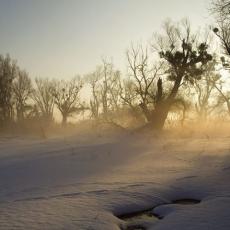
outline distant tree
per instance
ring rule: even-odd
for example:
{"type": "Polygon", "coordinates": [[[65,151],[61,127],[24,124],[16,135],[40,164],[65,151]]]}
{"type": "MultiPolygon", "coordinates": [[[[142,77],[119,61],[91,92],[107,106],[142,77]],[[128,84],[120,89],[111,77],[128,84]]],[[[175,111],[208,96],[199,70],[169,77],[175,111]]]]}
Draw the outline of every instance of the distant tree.
{"type": "Polygon", "coordinates": [[[81,105],[80,101],[80,97],[79,93],[83,86],[83,84],[82,80],[78,77],[76,78],[71,79],[73,80],[65,81],[61,80],[55,82],[53,89],[54,102],[61,113],[62,115],[62,124],[66,126],[67,120],[67,118],[75,113],[81,112],[85,109],[83,105],[81,105]]]}
{"type": "Polygon", "coordinates": [[[0,55],[0,123],[2,124],[12,120],[13,118],[13,114],[12,95],[13,94],[12,83],[13,81],[17,75],[18,70],[18,66],[16,65],[16,61],[12,60],[9,55],[4,56],[0,55]]]}
{"type": "Polygon", "coordinates": [[[101,72],[99,68],[98,67],[95,71],[88,75],[87,76],[87,83],[90,85],[91,91],[90,106],[91,117],[95,119],[97,119],[99,118],[101,102],[100,99],[100,88],[99,90],[101,76],[101,72]]]}
{"type": "Polygon", "coordinates": [[[215,109],[220,106],[220,102],[219,98],[216,94],[216,90],[218,82],[220,81],[221,76],[216,70],[217,61],[213,59],[212,61],[207,64],[202,75],[200,80],[195,80],[194,83],[194,87],[196,94],[197,99],[195,104],[195,108],[198,115],[201,120],[203,121],[207,119],[207,116],[210,116],[212,112],[213,113],[215,109]]]}
{"type": "Polygon", "coordinates": [[[218,14],[218,17],[226,18],[229,17],[230,11],[230,1],[228,0],[214,0],[212,1],[212,5],[211,9],[212,13],[217,14],[218,14]]]}
{"type": "Polygon", "coordinates": [[[226,83],[224,80],[220,79],[219,80],[214,82],[214,86],[215,88],[218,92],[219,93],[219,97],[217,97],[217,100],[220,106],[225,104],[227,109],[228,114],[230,117],[230,91],[225,87],[226,83]]]}
{"type": "MultiPolygon", "coordinates": [[[[221,59],[224,69],[229,70],[230,70],[230,60],[229,62],[230,54],[230,1],[228,0],[216,0],[212,2],[211,11],[214,14],[216,21],[217,26],[212,31],[216,34],[220,41],[223,49],[223,55],[221,59]]],[[[220,102],[226,104],[228,111],[229,115],[230,113],[230,93],[228,90],[224,90],[223,88],[224,81],[220,79],[220,81],[216,82],[215,85],[216,90],[219,92],[219,96],[220,102]]]]}
{"type": "Polygon", "coordinates": [[[118,70],[114,70],[114,67],[112,63],[105,60],[103,60],[103,63],[101,67],[101,79],[100,90],[102,105],[102,112],[105,119],[108,119],[109,114],[114,111],[118,110],[120,101],[119,95],[119,91],[120,73],[118,70]]]}
{"type": "Polygon", "coordinates": [[[124,106],[128,106],[131,110],[134,115],[134,116],[138,117],[140,113],[139,114],[140,108],[138,104],[138,99],[137,86],[134,80],[130,78],[127,78],[120,82],[120,97],[124,106]]]}
{"type": "MultiPolygon", "coordinates": [[[[217,1],[213,1],[212,4],[211,10],[215,17],[217,26],[213,29],[213,31],[217,36],[219,38],[223,48],[224,52],[224,54],[228,56],[229,58],[230,52],[230,1],[228,0],[215,0],[217,1]]],[[[229,62],[228,63],[223,55],[221,59],[224,67],[228,68],[230,67],[229,62]]]]}
{"type": "Polygon", "coordinates": [[[179,115],[179,119],[180,119],[179,121],[181,126],[183,127],[184,125],[185,119],[186,121],[186,116],[190,107],[191,107],[191,102],[192,101],[188,100],[192,98],[187,99],[187,101],[184,96],[184,95],[182,96],[178,95],[173,104],[170,110],[179,115]]]}
{"type": "Polygon", "coordinates": [[[27,72],[25,71],[18,71],[18,73],[14,81],[13,82],[14,101],[16,106],[17,118],[18,121],[24,120],[25,116],[25,112],[29,110],[31,107],[28,103],[33,91],[31,79],[29,77],[27,72]]]}
{"type": "Polygon", "coordinates": [[[87,76],[88,82],[91,88],[92,92],[91,98],[90,101],[90,108],[92,117],[97,118],[99,118],[99,116],[103,117],[104,121],[110,119],[110,115],[117,110],[118,110],[121,102],[120,93],[120,73],[119,71],[114,69],[114,67],[112,63],[105,60],[103,60],[102,65],[98,66],[96,70],[92,73],[87,76]]]}
{"type": "Polygon", "coordinates": [[[40,78],[36,78],[35,81],[35,88],[32,93],[32,99],[33,99],[35,103],[36,113],[39,113],[41,118],[46,122],[50,123],[53,119],[54,101],[53,92],[54,82],[46,78],[47,79],[40,78]]]}

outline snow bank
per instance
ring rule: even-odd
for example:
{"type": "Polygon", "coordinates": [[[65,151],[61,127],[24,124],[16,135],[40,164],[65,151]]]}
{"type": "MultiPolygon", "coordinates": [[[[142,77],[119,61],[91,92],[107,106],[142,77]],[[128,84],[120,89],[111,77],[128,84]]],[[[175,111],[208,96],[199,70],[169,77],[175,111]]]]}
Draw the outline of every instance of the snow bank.
{"type": "Polygon", "coordinates": [[[4,230],[21,229],[52,229],[100,229],[117,230],[125,222],[116,216],[150,209],[164,218],[151,224],[150,229],[184,229],[221,229],[230,229],[230,220],[228,216],[230,196],[230,186],[228,182],[230,178],[230,138],[198,138],[194,139],[162,138],[156,138],[124,135],[120,138],[99,138],[86,141],[77,141],[77,138],[59,138],[47,140],[32,140],[28,141],[23,139],[1,140],[0,151],[0,229],[4,230]],[[170,204],[174,199],[200,199],[201,203],[194,205],[188,205],[170,204]]]}

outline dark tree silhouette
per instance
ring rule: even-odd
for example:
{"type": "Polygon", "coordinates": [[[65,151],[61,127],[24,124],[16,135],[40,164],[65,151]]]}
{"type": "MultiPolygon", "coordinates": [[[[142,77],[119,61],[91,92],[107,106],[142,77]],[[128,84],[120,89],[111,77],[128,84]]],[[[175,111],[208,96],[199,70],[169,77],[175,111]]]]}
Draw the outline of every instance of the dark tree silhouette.
{"type": "Polygon", "coordinates": [[[212,3],[211,12],[215,14],[217,14],[223,18],[224,17],[229,17],[230,9],[230,1],[228,0],[213,0],[212,3]]]}
{"type": "Polygon", "coordinates": [[[84,108],[80,103],[80,97],[79,93],[83,86],[83,84],[80,78],[79,77],[77,78],[73,78],[73,79],[69,81],[65,81],[61,80],[55,82],[53,89],[54,102],[61,113],[62,115],[62,124],[66,126],[67,120],[67,118],[75,113],[79,112],[84,110],[84,108]]]}
{"type": "MultiPolygon", "coordinates": [[[[229,60],[230,56],[230,1],[228,0],[216,0],[218,1],[213,1],[211,10],[215,17],[216,21],[217,27],[214,28],[213,31],[220,40],[222,47],[224,51],[222,58],[221,56],[221,61],[225,69],[230,70],[230,64],[229,60]]],[[[219,93],[221,101],[227,105],[228,112],[230,115],[230,99],[229,92],[224,91],[222,86],[224,81],[220,81],[215,83],[215,87],[219,93]]]]}
{"type": "Polygon", "coordinates": [[[91,115],[92,117],[97,119],[101,116],[102,117],[104,121],[106,121],[110,120],[110,116],[111,114],[119,109],[121,101],[120,96],[120,73],[119,71],[114,69],[114,67],[112,63],[105,60],[104,59],[102,65],[98,66],[96,70],[92,73],[87,76],[87,79],[92,91],[92,95],[90,101],[90,105],[91,115]]]}
{"type": "Polygon", "coordinates": [[[25,116],[25,112],[30,109],[32,108],[30,107],[32,106],[28,105],[28,101],[30,98],[32,94],[33,89],[32,88],[32,84],[31,80],[28,75],[26,71],[19,71],[13,83],[14,100],[16,107],[17,116],[17,120],[20,121],[24,120],[25,116]]]}
{"type": "MultiPolygon", "coordinates": [[[[151,64],[150,61],[149,53],[147,48],[144,49],[143,46],[140,45],[136,47],[132,46],[127,52],[128,65],[132,79],[134,79],[125,83],[123,91],[122,89],[123,94],[121,96],[124,102],[127,104],[135,111],[136,107],[134,103],[138,103],[139,107],[144,115],[147,122],[151,122],[153,118],[152,112],[157,100],[157,98],[155,86],[157,77],[161,74],[162,66],[161,62],[159,65],[151,64]]],[[[161,80],[159,80],[158,85],[160,90],[159,84],[162,84],[161,80]]],[[[162,91],[158,93],[158,96],[163,93],[162,91]]]]}
{"type": "Polygon", "coordinates": [[[125,106],[127,106],[130,108],[133,115],[138,118],[139,116],[139,111],[140,109],[138,105],[139,98],[138,98],[139,96],[137,92],[137,87],[136,83],[133,79],[127,78],[120,82],[120,86],[119,84],[120,90],[120,96],[122,100],[122,104],[125,106]]]}
{"type": "Polygon", "coordinates": [[[99,118],[100,110],[101,101],[100,100],[100,90],[99,88],[101,76],[100,71],[97,67],[97,70],[88,75],[87,74],[86,80],[87,78],[87,82],[90,86],[92,95],[90,99],[90,103],[89,108],[90,106],[91,117],[95,119],[97,119],[99,118]]]}
{"type": "Polygon", "coordinates": [[[12,96],[13,92],[12,87],[12,83],[15,78],[17,75],[18,70],[18,66],[16,65],[16,61],[12,60],[9,55],[4,56],[0,55],[0,121],[1,125],[5,124],[13,119],[13,115],[12,96]]]}
{"type": "MultiPolygon", "coordinates": [[[[218,37],[219,38],[221,43],[224,50],[224,53],[229,56],[230,54],[230,1],[228,0],[216,0],[218,1],[213,1],[211,11],[215,17],[216,21],[217,27],[214,28],[213,31],[218,37]]],[[[222,60],[223,64],[225,67],[229,67],[229,64],[226,62],[224,57],[222,57],[222,60]]]]}
{"type": "Polygon", "coordinates": [[[225,104],[227,108],[228,115],[230,116],[230,93],[227,89],[226,91],[226,87],[223,87],[227,84],[226,83],[224,80],[219,79],[218,81],[213,82],[214,84],[215,89],[218,91],[219,95],[218,100],[218,104],[220,105],[225,104]]]}
{"type": "MultiPolygon", "coordinates": [[[[164,27],[165,31],[164,35],[156,35],[156,41],[152,47],[158,52],[161,61],[157,64],[152,64],[153,62],[149,56],[148,49],[144,49],[140,46],[136,48],[131,47],[127,54],[128,61],[132,76],[135,82],[135,90],[139,101],[139,105],[148,122],[147,126],[156,129],[162,129],[164,125],[171,107],[176,104],[183,105],[177,97],[181,85],[188,86],[195,83],[193,82],[200,79],[202,74],[205,70],[204,66],[213,58],[208,52],[208,46],[206,42],[200,43],[198,41],[197,35],[191,32],[190,24],[185,19],[180,25],[176,26],[170,22],[167,22],[164,27]]],[[[154,63],[157,63],[156,58],[154,63]]]]}
{"type": "Polygon", "coordinates": [[[164,95],[164,89],[163,82],[161,78],[158,79],[157,85],[156,104],[153,111],[151,115],[152,119],[150,123],[153,128],[160,129],[163,127],[166,119],[171,107],[175,102],[176,97],[181,86],[181,85],[189,83],[194,83],[194,80],[200,79],[202,74],[204,71],[204,67],[208,62],[212,60],[212,56],[208,52],[208,46],[206,42],[199,43],[197,40],[197,35],[191,33],[191,28],[189,22],[186,20],[181,22],[181,25],[176,26],[169,22],[165,23],[165,34],[158,37],[158,41],[156,46],[153,47],[160,51],[159,52],[160,57],[164,60],[167,65],[164,78],[171,82],[171,86],[168,90],[167,95],[164,95]]]}
{"type": "Polygon", "coordinates": [[[54,82],[48,79],[38,78],[36,78],[35,81],[35,89],[33,90],[32,97],[35,103],[35,107],[38,114],[39,113],[40,118],[42,118],[44,122],[51,122],[53,119],[54,101],[53,92],[53,88],[54,82]]]}
{"type": "Polygon", "coordinates": [[[195,80],[194,83],[194,88],[196,93],[196,97],[197,99],[195,104],[195,108],[199,118],[202,120],[200,121],[205,121],[209,115],[210,117],[211,113],[213,113],[215,109],[221,105],[220,101],[218,98],[217,94],[217,90],[216,90],[218,82],[220,81],[221,76],[218,72],[217,74],[216,68],[217,62],[213,59],[214,60],[210,62],[206,65],[204,73],[202,75],[200,80],[195,80]]]}

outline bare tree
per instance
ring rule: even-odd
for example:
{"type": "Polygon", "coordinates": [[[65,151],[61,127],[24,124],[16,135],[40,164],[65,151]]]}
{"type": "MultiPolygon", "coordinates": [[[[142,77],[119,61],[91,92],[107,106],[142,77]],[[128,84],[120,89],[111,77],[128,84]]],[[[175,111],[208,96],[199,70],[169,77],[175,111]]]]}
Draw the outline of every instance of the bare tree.
{"type": "Polygon", "coordinates": [[[4,56],[0,55],[0,120],[2,124],[7,122],[13,119],[13,114],[12,95],[13,95],[12,84],[13,81],[17,75],[18,69],[19,69],[17,65],[16,66],[16,61],[12,60],[9,55],[4,56]]]}
{"type": "Polygon", "coordinates": [[[100,93],[99,86],[101,77],[100,73],[100,69],[98,67],[94,72],[88,75],[87,76],[87,83],[89,83],[91,90],[92,95],[90,99],[90,107],[91,115],[94,119],[98,119],[99,118],[100,108],[100,103],[101,105],[100,98],[100,93]]]}
{"type": "MultiPolygon", "coordinates": [[[[225,55],[229,56],[230,54],[230,1],[228,0],[217,0],[212,2],[211,12],[212,12],[216,20],[216,26],[213,30],[213,31],[219,39],[221,43],[222,47],[224,51],[224,55],[225,55]]],[[[221,59],[222,63],[225,68],[229,68],[229,62],[225,60],[225,57],[223,56],[221,59]]]]}
{"type": "Polygon", "coordinates": [[[206,42],[197,44],[197,35],[192,34],[189,22],[184,20],[180,25],[176,26],[170,22],[166,22],[165,27],[165,34],[156,36],[157,40],[153,45],[154,50],[157,50],[161,59],[160,64],[151,64],[148,50],[144,49],[140,46],[135,49],[133,47],[128,51],[127,56],[130,70],[135,81],[136,88],[135,90],[139,98],[139,104],[145,116],[149,126],[155,129],[162,129],[172,106],[179,102],[177,96],[181,86],[189,86],[189,83],[194,84],[194,80],[199,80],[204,70],[204,67],[213,57],[207,52],[208,46],[206,42]]]}
{"type": "MultiPolygon", "coordinates": [[[[129,66],[130,73],[133,80],[128,82],[129,84],[125,85],[124,90],[125,94],[122,98],[126,104],[128,104],[134,111],[137,107],[133,104],[134,98],[138,101],[138,104],[142,111],[147,121],[151,123],[152,117],[152,113],[154,109],[157,100],[157,95],[156,82],[157,78],[163,73],[161,73],[162,67],[162,62],[158,65],[151,65],[147,47],[145,49],[140,45],[136,47],[132,46],[127,52],[128,68],[129,66]],[[134,95],[132,97],[130,93],[134,95]],[[132,88],[133,93],[131,91],[132,88]]],[[[163,92],[159,92],[158,91],[159,95],[163,92]]],[[[157,83],[159,84],[161,80],[157,83]]]]}
{"type": "MultiPolygon", "coordinates": [[[[230,20],[219,20],[218,23],[218,27],[214,28],[213,30],[214,32],[220,40],[221,43],[224,51],[224,55],[230,55],[230,20]]],[[[224,56],[222,56],[221,59],[222,62],[224,67],[227,68],[229,68],[229,63],[226,61],[224,56]]]]}
{"type": "Polygon", "coordinates": [[[101,69],[101,79],[102,81],[100,87],[100,92],[101,96],[102,106],[103,115],[105,119],[108,119],[109,113],[117,110],[119,106],[119,99],[120,101],[119,94],[119,89],[120,73],[118,70],[114,70],[114,67],[112,63],[105,60],[103,60],[103,63],[101,69]]]}
{"type": "Polygon", "coordinates": [[[159,52],[160,56],[165,62],[167,66],[165,74],[167,81],[171,83],[171,87],[168,90],[167,95],[164,96],[164,92],[163,81],[159,78],[157,85],[157,93],[156,97],[157,99],[156,104],[152,115],[151,126],[160,130],[163,126],[171,107],[175,102],[175,100],[181,86],[190,83],[194,83],[194,80],[199,80],[204,70],[204,66],[212,59],[212,55],[208,54],[208,46],[206,42],[198,42],[197,36],[196,34],[192,34],[190,25],[188,21],[184,19],[180,25],[176,26],[169,22],[165,23],[165,34],[158,37],[158,43],[153,45],[159,52]]]}
{"type": "Polygon", "coordinates": [[[80,101],[80,97],[79,93],[83,86],[83,83],[79,76],[71,80],[67,81],[60,80],[55,82],[53,89],[54,102],[61,113],[62,115],[62,124],[66,126],[67,120],[67,118],[75,113],[77,113],[84,110],[84,108],[81,104],[80,101]]]}
{"type": "Polygon", "coordinates": [[[214,84],[215,89],[217,90],[219,94],[218,101],[219,105],[225,104],[226,105],[229,116],[230,116],[230,92],[227,90],[223,88],[227,88],[222,86],[226,85],[225,84],[225,82],[223,80],[219,79],[219,81],[215,81],[214,84]]]}
{"type": "Polygon", "coordinates": [[[120,88],[120,96],[122,100],[123,105],[127,106],[136,114],[139,109],[138,108],[138,96],[136,88],[137,87],[134,80],[130,78],[128,78],[121,81],[119,86],[120,88]]]}
{"type": "MultiPolygon", "coordinates": [[[[230,56],[230,1],[228,0],[217,0],[212,2],[212,6],[211,10],[215,17],[217,25],[217,27],[213,29],[214,32],[220,40],[222,47],[224,51],[224,56],[221,57],[222,64],[225,69],[230,70],[229,58],[230,56]]],[[[227,106],[228,112],[230,115],[230,97],[229,92],[223,89],[223,85],[224,83],[225,82],[220,79],[219,81],[215,83],[215,87],[219,94],[220,103],[225,103],[227,106]]]]}
{"type": "Polygon", "coordinates": [[[212,3],[211,12],[219,16],[227,18],[228,16],[229,18],[230,8],[230,1],[228,0],[213,0],[212,3]]]}
{"type": "Polygon", "coordinates": [[[175,100],[172,106],[172,110],[174,109],[175,112],[180,115],[180,124],[183,128],[184,124],[185,120],[186,120],[186,116],[188,112],[189,107],[190,109],[191,104],[189,100],[187,100],[183,97],[178,96],[175,100]]]}
{"type": "Polygon", "coordinates": [[[37,112],[39,112],[41,117],[44,121],[49,122],[53,120],[54,101],[53,92],[53,88],[54,82],[48,79],[38,78],[36,78],[35,81],[35,89],[33,90],[32,97],[35,103],[35,107],[37,112]]]}
{"type": "Polygon", "coordinates": [[[220,102],[217,98],[216,95],[216,91],[217,83],[220,79],[221,77],[219,73],[217,73],[216,68],[215,68],[217,64],[216,60],[213,60],[206,65],[204,73],[202,75],[200,80],[195,80],[194,83],[194,88],[196,92],[197,99],[195,104],[195,108],[197,113],[199,117],[202,121],[206,120],[208,115],[210,116],[213,111],[219,106],[220,106],[220,102]]]}
{"type": "Polygon", "coordinates": [[[120,90],[120,73],[119,71],[114,69],[114,67],[112,63],[105,60],[103,60],[102,66],[98,66],[96,70],[92,73],[87,76],[88,82],[90,86],[92,91],[92,95],[90,101],[90,105],[91,113],[92,117],[97,118],[101,115],[102,116],[104,120],[108,120],[111,114],[112,113],[119,109],[120,103],[121,105],[120,90]]]}
{"type": "Polygon", "coordinates": [[[18,121],[24,120],[25,116],[25,111],[32,107],[28,105],[28,101],[30,98],[32,94],[32,85],[31,80],[28,75],[26,71],[19,71],[13,83],[14,100],[16,105],[17,117],[18,121]]]}

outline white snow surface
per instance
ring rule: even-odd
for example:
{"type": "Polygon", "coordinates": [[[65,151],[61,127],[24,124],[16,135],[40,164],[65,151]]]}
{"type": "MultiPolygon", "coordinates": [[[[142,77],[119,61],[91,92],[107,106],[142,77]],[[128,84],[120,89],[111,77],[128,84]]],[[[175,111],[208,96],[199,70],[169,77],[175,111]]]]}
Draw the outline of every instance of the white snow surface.
{"type": "Polygon", "coordinates": [[[74,230],[78,229],[97,230],[119,230],[125,222],[116,216],[150,209],[164,219],[154,221],[148,225],[148,229],[159,230],[169,230],[173,229],[182,230],[226,230],[230,228],[230,137],[212,138],[203,137],[191,138],[155,138],[151,136],[133,135],[128,134],[117,137],[99,137],[79,138],[75,136],[67,138],[56,138],[44,140],[32,139],[28,140],[20,138],[0,138],[0,230],[7,230],[74,230]],[[192,205],[172,204],[172,201],[179,199],[198,199],[202,201],[198,204],[192,205]]]}

